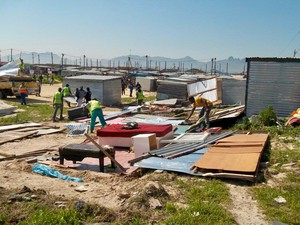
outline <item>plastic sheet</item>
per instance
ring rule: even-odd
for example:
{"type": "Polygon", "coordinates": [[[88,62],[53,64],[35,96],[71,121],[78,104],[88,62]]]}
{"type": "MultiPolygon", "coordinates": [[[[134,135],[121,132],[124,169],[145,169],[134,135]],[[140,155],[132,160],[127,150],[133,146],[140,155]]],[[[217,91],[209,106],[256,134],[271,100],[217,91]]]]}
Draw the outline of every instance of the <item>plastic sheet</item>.
{"type": "Polygon", "coordinates": [[[73,181],[78,182],[83,182],[83,179],[81,178],[72,177],[67,175],[64,175],[48,166],[41,164],[36,163],[33,168],[33,172],[44,175],[51,177],[59,178],[65,180],[73,181]]]}

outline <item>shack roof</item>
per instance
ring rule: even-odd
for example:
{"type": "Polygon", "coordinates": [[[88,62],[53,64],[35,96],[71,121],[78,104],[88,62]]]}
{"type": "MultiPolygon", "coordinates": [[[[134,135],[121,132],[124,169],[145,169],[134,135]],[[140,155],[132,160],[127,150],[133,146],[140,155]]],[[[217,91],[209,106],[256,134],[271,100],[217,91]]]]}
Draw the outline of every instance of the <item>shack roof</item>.
{"type": "Polygon", "coordinates": [[[93,81],[97,80],[98,81],[102,81],[109,80],[120,79],[123,77],[121,76],[112,76],[96,75],[81,75],[79,76],[65,77],[64,80],[80,80],[93,81]]]}
{"type": "Polygon", "coordinates": [[[300,58],[291,58],[289,57],[285,58],[269,57],[248,57],[250,58],[246,58],[246,62],[256,61],[267,62],[300,62],[300,58]]]}

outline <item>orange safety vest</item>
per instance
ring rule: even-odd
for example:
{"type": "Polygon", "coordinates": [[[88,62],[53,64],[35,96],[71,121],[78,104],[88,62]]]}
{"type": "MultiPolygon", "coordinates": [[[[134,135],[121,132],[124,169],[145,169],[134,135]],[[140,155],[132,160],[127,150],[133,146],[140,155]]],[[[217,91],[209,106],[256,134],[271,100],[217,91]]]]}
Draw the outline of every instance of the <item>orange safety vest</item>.
{"type": "Polygon", "coordinates": [[[19,87],[19,93],[22,94],[27,94],[27,88],[25,87],[19,87]]]}

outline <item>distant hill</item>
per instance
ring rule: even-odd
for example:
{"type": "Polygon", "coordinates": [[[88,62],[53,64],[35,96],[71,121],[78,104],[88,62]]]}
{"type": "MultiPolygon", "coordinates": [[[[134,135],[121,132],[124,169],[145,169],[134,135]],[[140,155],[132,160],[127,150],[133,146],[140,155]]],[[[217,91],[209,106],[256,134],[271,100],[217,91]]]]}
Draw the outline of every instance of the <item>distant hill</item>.
{"type": "MultiPolygon", "coordinates": [[[[114,67],[121,66],[125,66],[129,65],[129,57],[132,67],[140,67],[150,69],[164,69],[165,67],[168,69],[173,68],[182,71],[190,70],[191,68],[198,69],[209,72],[211,69],[211,61],[207,62],[201,62],[192,58],[193,57],[188,56],[181,58],[173,59],[175,58],[168,58],[160,56],[154,56],[156,57],[133,55],[121,56],[110,59],[99,59],[98,62],[98,66],[107,66],[114,67]]],[[[225,73],[227,72],[227,64],[228,66],[228,73],[240,73],[244,71],[246,63],[245,64],[245,59],[241,59],[230,56],[228,59],[218,60],[216,62],[216,70],[225,73]]],[[[36,64],[52,64],[51,54],[50,52],[40,53],[33,52],[35,53],[22,53],[21,57],[22,57],[25,63],[36,64]]],[[[79,59],[72,58],[68,58],[68,56],[64,56],[64,64],[73,65],[78,64],[83,66],[83,58],[79,59]]],[[[61,64],[61,55],[53,54],[53,64],[61,64]]],[[[96,66],[97,62],[95,59],[91,59],[87,58],[87,66],[96,66]]],[[[10,56],[6,55],[1,57],[2,61],[10,61],[10,56]]],[[[20,55],[13,55],[13,60],[19,59],[20,55]]]]}

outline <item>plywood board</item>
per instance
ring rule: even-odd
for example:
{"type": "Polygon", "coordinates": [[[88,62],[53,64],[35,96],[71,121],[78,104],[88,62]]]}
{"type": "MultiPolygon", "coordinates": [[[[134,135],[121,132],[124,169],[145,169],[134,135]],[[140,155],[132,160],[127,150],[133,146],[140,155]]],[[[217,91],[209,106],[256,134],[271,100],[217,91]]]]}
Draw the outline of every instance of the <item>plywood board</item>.
{"type": "Polygon", "coordinates": [[[251,153],[229,154],[224,154],[207,152],[192,166],[195,166],[201,169],[212,170],[223,171],[240,172],[255,173],[258,163],[260,157],[260,153],[251,153]]]}

